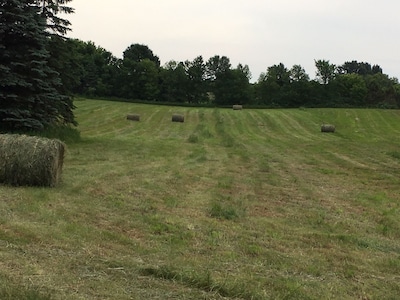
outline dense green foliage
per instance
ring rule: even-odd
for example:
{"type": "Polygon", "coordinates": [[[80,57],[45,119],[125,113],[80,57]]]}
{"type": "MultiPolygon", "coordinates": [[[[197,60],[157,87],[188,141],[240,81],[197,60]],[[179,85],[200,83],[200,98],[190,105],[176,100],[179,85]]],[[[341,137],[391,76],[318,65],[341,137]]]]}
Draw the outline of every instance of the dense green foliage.
{"type": "MultiPolygon", "coordinates": [[[[55,17],[55,12],[59,6],[51,1],[38,1],[2,0],[0,7],[1,20],[0,27],[0,131],[19,131],[42,130],[47,127],[57,124],[75,124],[72,112],[73,106],[71,98],[63,93],[62,83],[57,72],[50,64],[51,57],[48,47],[52,32],[63,33],[67,29],[63,26],[68,24],[55,17]]],[[[68,1],[59,1],[60,5],[68,1]]]]}
{"type": "Polygon", "coordinates": [[[268,107],[384,107],[397,108],[400,104],[400,87],[397,79],[384,74],[380,66],[363,62],[353,61],[337,66],[326,60],[315,60],[316,78],[312,81],[301,65],[294,65],[290,70],[282,63],[268,67],[266,72],[261,74],[256,83],[250,83],[251,74],[248,66],[240,64],[233,68],[228,57],[216,55],[206,61],[201,55],[193,59],[179,62],[172,60],[161,66],[159,58],[146,45],[132,44],[124,51],[122,59],[118,59],[108,51],[92,43],[78,40],[60,40],[60,48],[68,49],[69,58],[60,63],[60,73],[64,73],[66,83],[71,93],[97,97],[111,97],[154,102],[183,103],[201,105],[228,106],[234,104],[241,104],[268,107]],[[71,64],[77,67],[70,68],[71,64]],[[67,75],[71,71],[71,76],[67,75]]]}

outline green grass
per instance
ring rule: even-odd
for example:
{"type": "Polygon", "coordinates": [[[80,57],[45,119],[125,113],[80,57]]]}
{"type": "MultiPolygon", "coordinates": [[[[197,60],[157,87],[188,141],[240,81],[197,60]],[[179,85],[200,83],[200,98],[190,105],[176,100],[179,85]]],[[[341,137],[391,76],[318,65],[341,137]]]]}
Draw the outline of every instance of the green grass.
{"type": "Polygon", "coordinates": [[[267,110],[246,109],[239,111],[228,109],[174,107],[89,100],[75,101],[80,136],[72,129],[61,132],[67,144],[62,183],[54,189],[0,186],[0,298],[13,299],[384,299],[396,299],[400,293],[399,281],[400,267],[400,154],[400,111],[365,109],[309,109],[267,110]],[[320,133],[321,123],[335,124],[335,134],[320,133]],[[126,113],[139,113],[141,122],[126,121],[126,113]],[[185,123],[170,122],[173,113],[184,114],[185,123]]]}

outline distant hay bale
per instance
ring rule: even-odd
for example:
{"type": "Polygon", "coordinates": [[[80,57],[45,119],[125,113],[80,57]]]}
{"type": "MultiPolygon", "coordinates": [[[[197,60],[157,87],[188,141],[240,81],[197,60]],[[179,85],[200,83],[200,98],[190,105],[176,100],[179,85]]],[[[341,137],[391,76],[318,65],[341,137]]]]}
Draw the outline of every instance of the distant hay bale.
{"type": "Polygon", "coordinates": [[[335,126],[330,124],[325,124],[321,125],[321,132],[328,133],[334,133],[335,131],[335,126]]]}
{"type": "Polygon", "coordinates": [[[126,118],[127,120],[136,121],[140,121],[140,115],[138,114],[128,114],[126,118]]]}
{"type": "Polygon", "coordinates": [[[16,186],[46,186],[53,187],[57,185],[61,178],[65,149],[65,144],[58,140],[22,135],[4,134],[0,134],[0,182],[16,186]]]}
{"type": "Polygon", "coordinates": [[[243,106],[241,105],[233,105],[233,110],[242,110],[243,108],[243,106]]]}
{"type": "Polygon", "coordinates": [[[172,117],[172,122],[182,122],[183,124],[184,120],[184,116],[179,114],[173,114],[172,117]]]}

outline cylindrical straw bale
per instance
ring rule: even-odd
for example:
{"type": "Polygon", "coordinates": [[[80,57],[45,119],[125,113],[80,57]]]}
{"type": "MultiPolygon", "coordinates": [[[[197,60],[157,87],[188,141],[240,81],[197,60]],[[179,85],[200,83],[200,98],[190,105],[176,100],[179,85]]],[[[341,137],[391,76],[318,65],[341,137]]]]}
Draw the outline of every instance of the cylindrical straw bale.
{"type": "Polygon", "coordinates": [[[335,131],[335,126],[330,124],[325,124],[321,125],[321,132],[328,133],[334,133],[335,131]]]}
{"type": "Polygon", "coordinates": [[[128,114],[126,118],[127,120],[136,121],[140,121],[140,115],[138,114],[128,114]]]}
{"type": "Polygon", "coordinates": [[[0,134],[0,182],[16,186],[47,186],[52,187],[58,184],[61,178],[65,149],[65,144],[58,140],[23,135],[5,134],[0,134]]]}
{"type": "Polygon", "coordinates": [[[184,116],[180,114],[173,114],[172,117],[172,122],[184,122],[184,116]]]}
{"type": "Polygon", "coordinates": [[[233,110],[242,110],[243,108],[243,106],[241,105],[233,105],[233,110]]]}

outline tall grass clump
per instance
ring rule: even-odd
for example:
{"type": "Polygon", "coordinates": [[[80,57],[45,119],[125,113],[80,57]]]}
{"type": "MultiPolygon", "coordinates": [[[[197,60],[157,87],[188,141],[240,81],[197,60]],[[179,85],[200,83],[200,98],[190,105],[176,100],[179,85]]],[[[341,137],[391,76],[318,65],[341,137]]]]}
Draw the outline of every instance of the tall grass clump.
{"type": "Polygon", "coordinates": [[[81,136],[79,131],[77,128],[70,126],[52,126],[40,132],[36,132],[32,133],[32,135],[37,136],[39,136],[51,139],[58,139],[66,143],[77,143],[81,141],[81,136]]]}
{"type": "Polygon", "coordinates": [[[216,202],[211,203],[211,207],[209,212],[211,217],[218,218],[218,219],[233,220],[239,218],[239,214],[238,209],[230,205],[225,204],[216,202]]]}
{"type": "Polygon", "coordinates": [[[400,151],[390,151],[392,152],[388,152],[387,154],[392,157],[396,159],[399,159],[400,161],[400,151]]]}
{"type": "Polygon", "coordinates": [[[35,288],[26,288],[15,284],[5,277],[0,275],[0,299],[5,300],[17,300],[15,299],[22,300],[51,300],[51,296],[47,293],[40,292],[35,288]]]}

